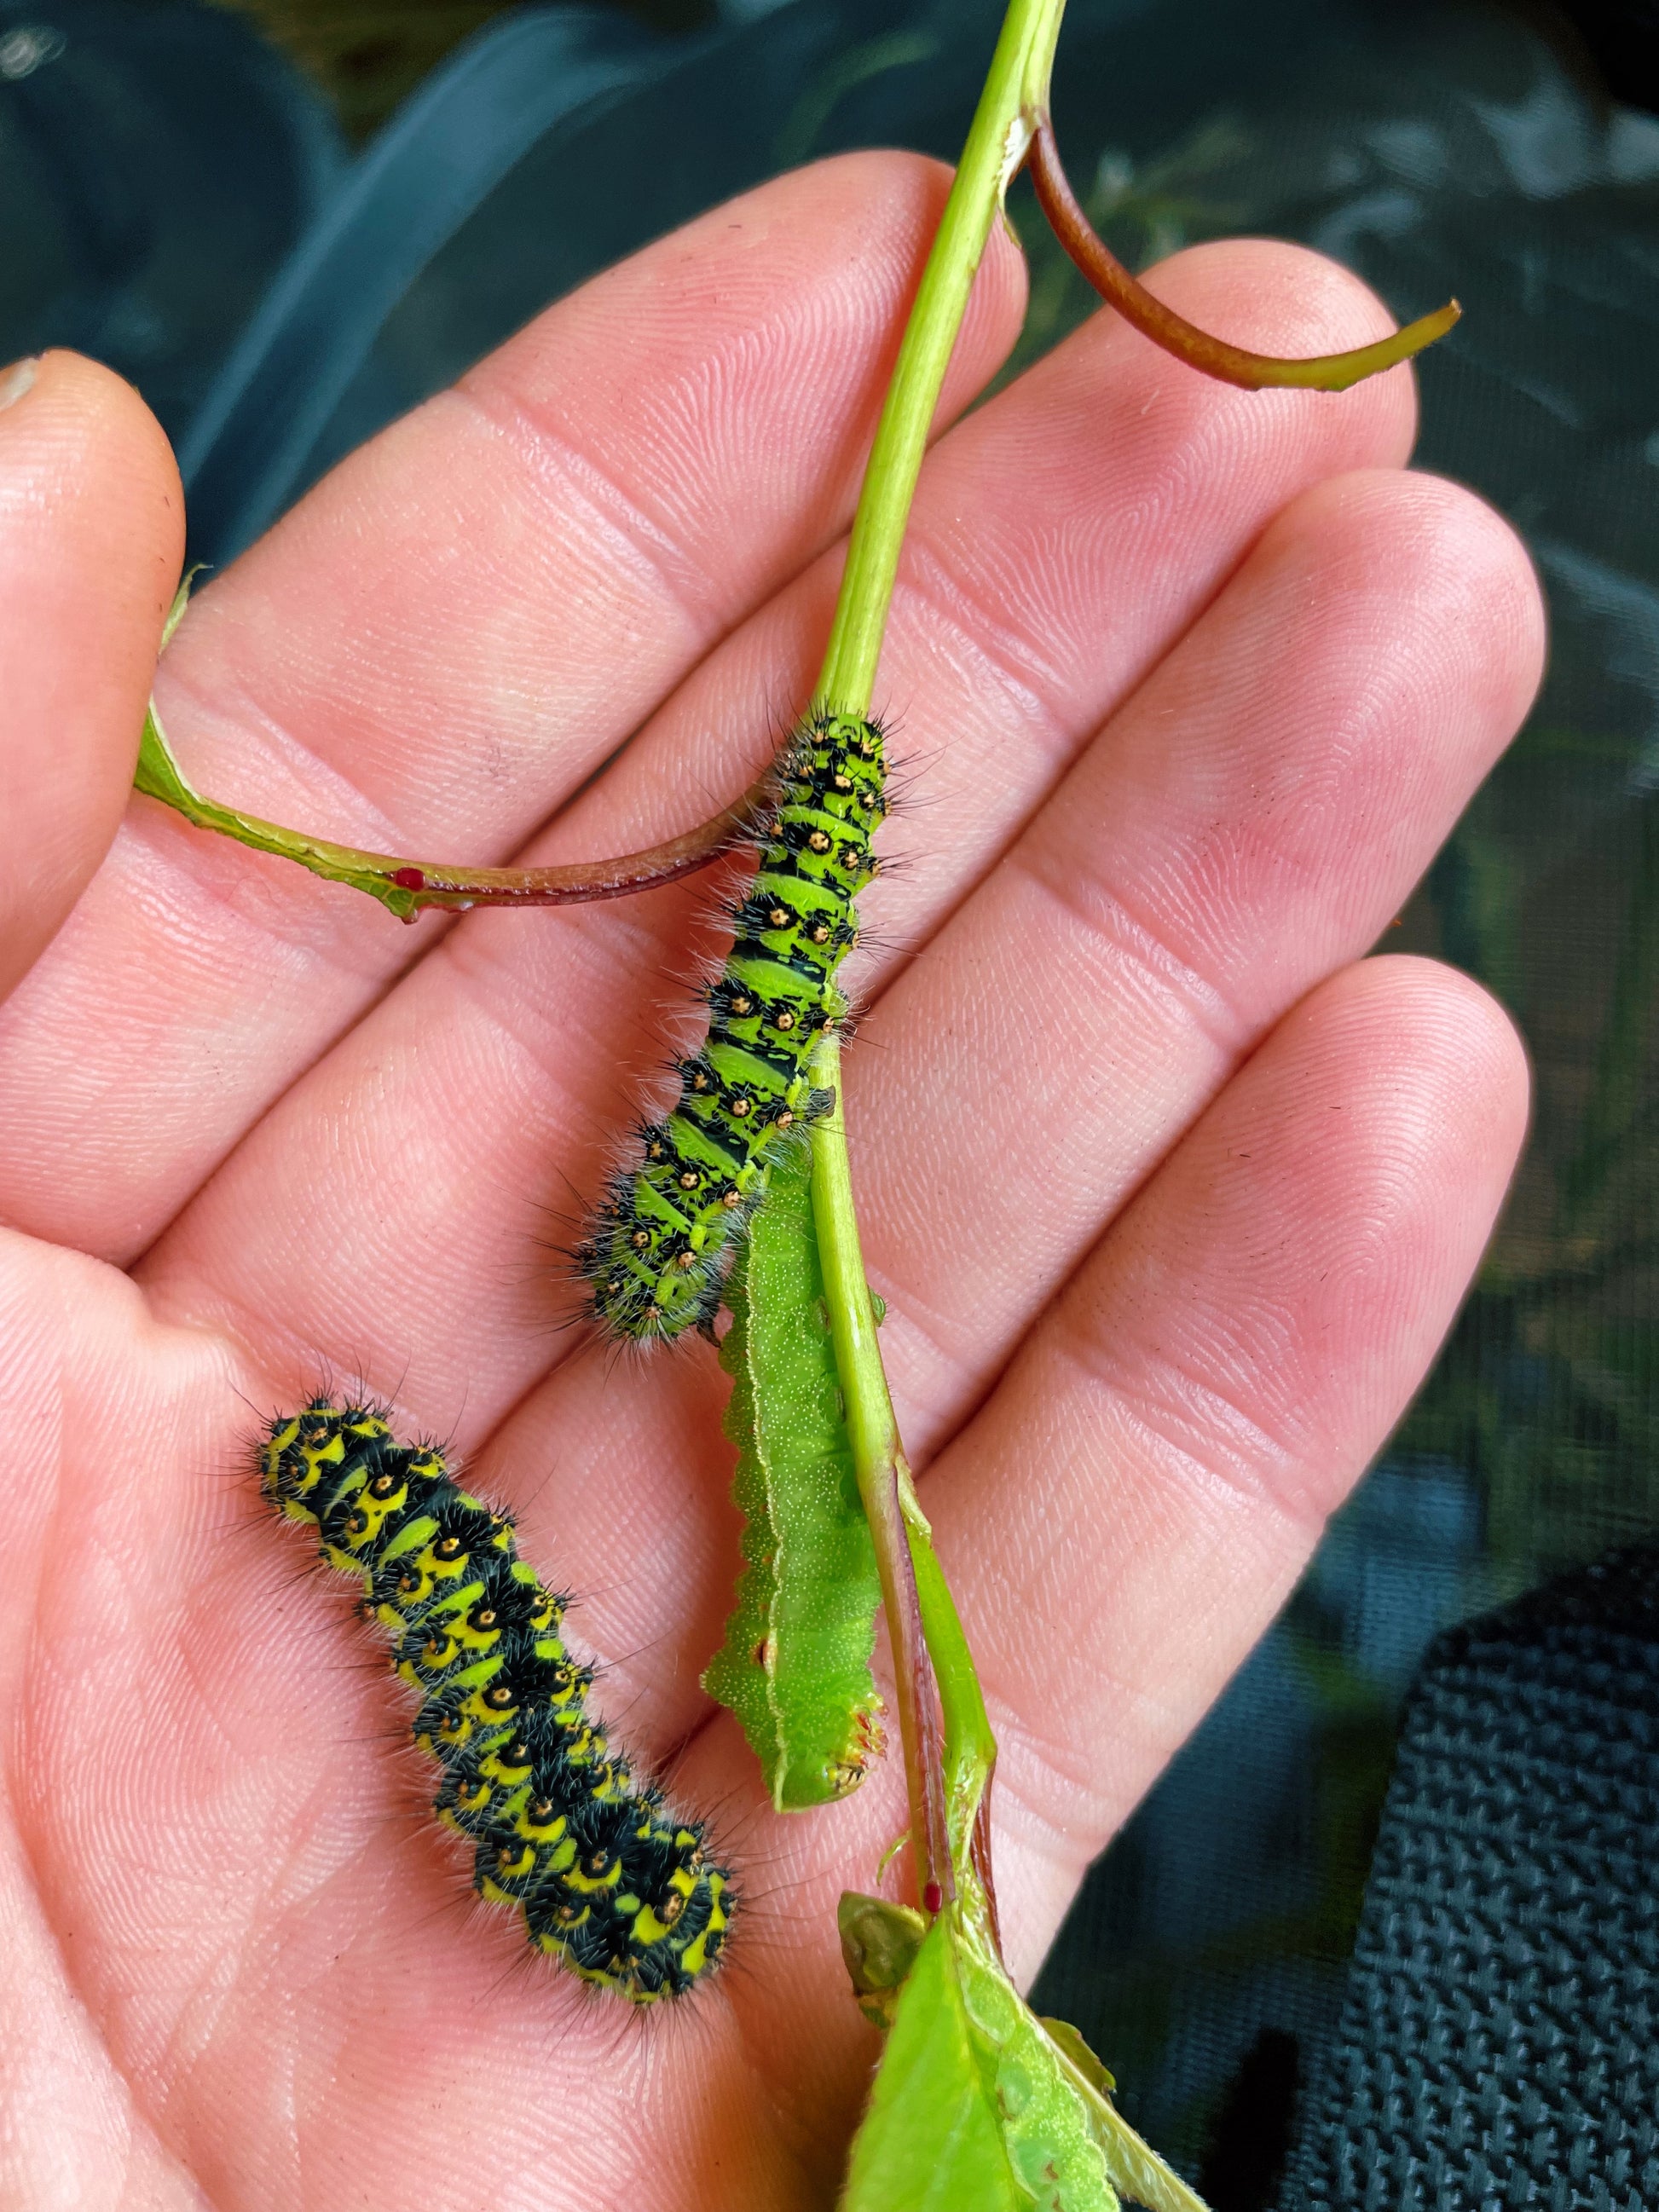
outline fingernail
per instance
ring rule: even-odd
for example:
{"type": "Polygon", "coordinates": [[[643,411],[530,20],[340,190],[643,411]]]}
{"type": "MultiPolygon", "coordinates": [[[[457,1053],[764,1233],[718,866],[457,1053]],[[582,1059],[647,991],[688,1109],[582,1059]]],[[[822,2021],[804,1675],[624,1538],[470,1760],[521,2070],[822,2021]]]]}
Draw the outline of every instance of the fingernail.
{"type": "Polygon", "coordinates": [[[0,410],[7,408],[27,394],[37,380],[39,357],[26,357],[0,374],[0,410]]]}

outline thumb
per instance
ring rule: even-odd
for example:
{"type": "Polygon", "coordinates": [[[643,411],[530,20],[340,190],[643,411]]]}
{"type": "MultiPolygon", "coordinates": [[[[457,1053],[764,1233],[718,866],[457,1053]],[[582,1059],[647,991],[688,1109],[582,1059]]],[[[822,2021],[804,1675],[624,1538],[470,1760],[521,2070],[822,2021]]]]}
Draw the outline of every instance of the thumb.
{"type": "Polygon", "coordinates": [[[0,997],[12,988],[61,925],[107,849],[125,805],[164,617],[182,562],[183,501],[167,437],[137,394],[114,374],[70,353],[55,352],[0,370],[0,997]]]}

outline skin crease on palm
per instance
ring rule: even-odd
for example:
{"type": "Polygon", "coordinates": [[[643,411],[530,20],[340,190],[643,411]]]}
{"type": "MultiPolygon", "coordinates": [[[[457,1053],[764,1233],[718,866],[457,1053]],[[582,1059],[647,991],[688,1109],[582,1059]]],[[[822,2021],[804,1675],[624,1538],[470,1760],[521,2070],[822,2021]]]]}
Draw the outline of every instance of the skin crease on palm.
{"type": "MultiPolygon", "coordinates": [[[[586,1349],[551,1258],[684,1020],[717,884],[708,878],[610,906],[398,926],[368,902],[125,796],[182,533],[172,459],[137,396],[88,362],[55,354],[0,421],[0,1437],[9,1489],[0,1627],[5,1723],[0,2205],[46,2208],[804,2208],[827,2204],[876,2051],[847,1993],[833,1912],[905,1820],[896,1758],[845,1808],[775,1819],[735,1727],[700,1692],[738,1560],[719,1373],[707,1346],[621,1361],[586,1349]],[[684,2005],[641,2016],[521,1952],[512,1919],[477,1907],[422,1804],[404,1709],[341,1584],[257,1500],[247,1439],[331,1369],[389,1397],[404,1429],[448,1436],[574,1609],[617,1733],[712,1820],[744,1890],[725,1972],[684,2005]]],[[[1543,651],[1533,574],[1507,526],[1462,489],[1404,471],[1415,419],[1407,370],[1337,397],[1207,384],[1103,314],[982,411],[958,419],[1014,340],[1024,295],[1018,249],[999,233],[982,270],[920,492],[878,685],[908,801],[883,838],[846,1099],[866,1241],[898,1406],[999,1732],[997,1868],[1012,1964],[1030,1978],[1083,1873],[1260,1635],[1432,1358],[1487,1237],[1525,1127],[1525,1061],[1504,1016],[1467,979],[1423,961],[1366,957],[1527,708],[1543,651]]],[[[155,683],[182,763],[214,795],[356,843],[477,861],[594,857],[675,832],[741,787],[811,684],[873,416],[947,179],[934,165],[886,153],[837,160],[764,186],[587,287],[344,465],[195,603],[155,683]]],[[[1183,314],[1259,349],[1325,352],[1389,327],[1358,282],[1299,248],[1236,241],[1180,254],[1152,282],[1183,314]]]]}

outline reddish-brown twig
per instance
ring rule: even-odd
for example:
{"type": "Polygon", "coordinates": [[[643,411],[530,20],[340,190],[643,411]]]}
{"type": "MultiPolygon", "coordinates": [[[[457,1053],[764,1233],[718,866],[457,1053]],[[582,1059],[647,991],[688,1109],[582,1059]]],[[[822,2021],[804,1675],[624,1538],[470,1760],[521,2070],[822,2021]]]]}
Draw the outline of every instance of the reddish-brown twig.
{"type": "Polygon", "coordinates": [[[1190,324],[1147,291],[1122,265],[1095,232],[1064,173],[1048,115],[1042,112],[1035,118],[1027,161],[1039,203],[1063,248],[1100,295],[1138,330],[1171,355],[1211,377],[1248,389],[1283,386],[1340,391],[1413,356],[1449,330],[1462,313],[1455,300],[1376,343],[1329,356],[1291,358],[1260,355],[1231,344],[1190,324]]]}

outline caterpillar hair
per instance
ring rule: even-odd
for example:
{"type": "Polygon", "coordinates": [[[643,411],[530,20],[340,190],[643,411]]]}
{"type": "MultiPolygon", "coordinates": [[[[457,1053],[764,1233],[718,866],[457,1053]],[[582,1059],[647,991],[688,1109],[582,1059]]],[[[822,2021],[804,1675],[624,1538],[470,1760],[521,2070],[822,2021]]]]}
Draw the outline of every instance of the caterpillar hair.
{"type": "Polygon", "coordinates": [[[791,1135],[833,1107],[833,1096],[812,1085],[810,1066],[818,1037],[844,1026],[848,1006],[832,977],[859,938],[854,901],[878,870],[870,840],[886,814],[884,731],[878,721],[818,712],[807,716],[786,744],[778,769],[779,797],[760,836],[757,872],[727,909],[734,941],[722,972],[703,989],[710,1014],[702,1045],[678,1062],[679,1099],[667,1115],[639,1129],[639,1163],[615,1179],[574,1262],[591,1287],[591,1313],[612,1336],[635,1340],[677,1337],[692,1327],[711,1334],[737,1238],[764,1194],[771,1164],[791,1135]]]}
{"type": "Polygon", "coordinates": [[[259,1454],[262,1491],[287,1518],[317,1529],[322,1559],[361,1582],[364,1611],[391,1635],[395,1673],[420,1696],[413,1736],[443,1771],[434,1808],[440,1820],[473,1844],[475,1888],[520,1912],[531,1942],[583,1978],[641,2005],[690,1990],[720,1960],[733,1904],[728,1872],[706,1861],[702,1826],[675,1816],[653,1784],[638,1779],[586,1707],[592,1672],[573,1662],[559,1634],[568,1600],[548,1590],[517,1553],[513,1521],[457,1486],[438,1449],[398,1445],[378,1409],[317,1401],[271,1423],[259,1454]]]}

